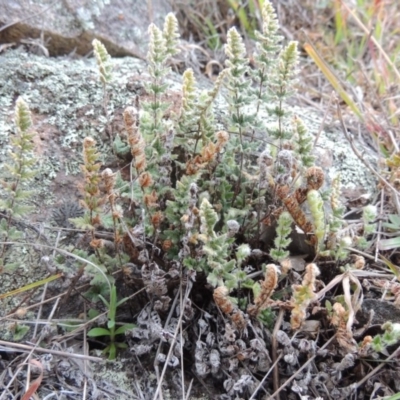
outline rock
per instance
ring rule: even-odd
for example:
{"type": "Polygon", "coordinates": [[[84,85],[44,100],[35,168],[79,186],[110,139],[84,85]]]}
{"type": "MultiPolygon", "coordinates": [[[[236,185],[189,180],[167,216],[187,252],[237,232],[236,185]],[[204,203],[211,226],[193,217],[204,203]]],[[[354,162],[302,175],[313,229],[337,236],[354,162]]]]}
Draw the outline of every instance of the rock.
{"type": "Polygon", "coordinates": [[[148,39],[147,31],[149,23],[153,21],[161,27],[165,15],[172,10],[167,0],[153,0],[151,9],[146,1],[138,1],[114,0],[110,1],[104,0],[57,0],[52,2],[44,0],[29,2],[29,8],[24,0],[3,0],[0,4],[0,43],[23,43],[35,49],[38,53],[53,56],[75,53],[79,55],[86,55],[92,51],[91,41],[95,38],[101,40],[111,55],[117,57],[124,56],[145,57],[148,39]]]}
{"type": "Polygon", "coordinates": [[[396,307],[390,302],[377,299],[364,299],[361,310],[358,312],[356,317],[360,325],[364,325],[369,322],[371,309],[372,311],[372,316],[371,325],[381,325],[389,321],[396,323],[400,323],[400,310],[396,307]]]}

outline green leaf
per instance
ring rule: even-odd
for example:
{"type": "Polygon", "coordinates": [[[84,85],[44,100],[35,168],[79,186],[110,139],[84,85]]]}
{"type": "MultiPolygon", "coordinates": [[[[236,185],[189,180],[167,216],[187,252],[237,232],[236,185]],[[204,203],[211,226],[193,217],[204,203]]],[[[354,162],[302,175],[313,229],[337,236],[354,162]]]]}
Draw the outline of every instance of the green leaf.
{"type": "Polygon", "coordinates": [[[400,400],[400,392],[396,393],[395,395],[388,397],[384,397],[383,400],[400,400]]]}
{"type": "Polygon", "coordinates": [[[129,300],[129,297],[126,297],[117,302],[116,306],[118,307],[123,304],[128,300],[129,300]]]}
{"type": "Polygon", "coordinates": [[[95,229],[93,225],[91,224],[90,217],[88,213],[85,214],[85,215],[81,217],[71,218],[67,219],[78,229],[87,230],[91,230],[95,229]]]}
{"type": "Polygon", "coordinates": [[[115,328],[115,320],[109,320],[107,323],[107,327],[111,330],[115,328]]]}
{"type": "Polygon", "coordinates": [[[211,239],[211,238],[215,237],[214,227],[218,220],[218,214],[214,210],[212,206],[205,197],[202,202],[200,207],[201,229],[201,233],[203,233],[207,239],[211,239]]]}
{"type": "Polygon", "coordinates": [[[11,241],[16,241],[22,238],[23,238],[23,232],[22,232],[18,230],[14,227],[10,227],[9,231],[8,232],[8,239],[11,241]]]}
{"type": "Polygon", "coordinates": [[[17,325],[15,328],[15,330],[13,336],[13,340],[15,341],[19,341],[27,334],[30,329],[29,326],[21,325],[17,325]]]}
{"type": "Polygon", "coordinates": [[[90,320],[95,318],[96,317],[100,314],[99,311],[98,311],[94,309],[89,309],[88,314],[88,316],[90,320]]]}
{"type": "Polygon", "coordinates": [[[379,245],[379,249],[382,250],[389,250],[400,247],[400,236],[398,237],[393,238],[389,239],[386,239],[380,240],[379,245]]]}
{"type": "Polygon", "coordinates": [[[132,329],[136,326],[133,324],[126,324],[122,326],[121,326],[115,331],[115,335],[123,334],[128,330],[132,329]]]}
{"type": "Polygon", "coordinates": [[[108,351],[109,355],[108,360],[114,360],[116,357],[117,349],[115,343],[111,343],[108,347],[107,352],[105,349],[104,351],[105,355],[108,351]]]}
{"type": "Polygon", "coordinates": [[[113,328],[115,325],[115,321],[117,305],[117,295],[116,290],[117,290],[115,285],[112,285],[111,289],[110,296],[109,313],[108,313],[110,321],[109,322],[110,324],[112,320],[113,322],[113,328]]]}
{"type": "Polygon", "coordinates": [[[400,268],[392,263],[392,262],[384,257],[385,256],[380,255],[380,257],[389,268],[399,281],[400,281],[400,268]]]}
{"type": "Polygon", "coordinates": [[[107,308],[110,308],[110,305],[106,299],[100,294],[99,293],[99,297],[103,303],[107,308]]]}
{"type": "Polygon", "coordinates": [[[88,333],[87,335],[90,337],[108,336],[112,335],[111,334],[111,332],[107,329],[99,327],[95,327],[97,328],[92,328],[88,333]]]}

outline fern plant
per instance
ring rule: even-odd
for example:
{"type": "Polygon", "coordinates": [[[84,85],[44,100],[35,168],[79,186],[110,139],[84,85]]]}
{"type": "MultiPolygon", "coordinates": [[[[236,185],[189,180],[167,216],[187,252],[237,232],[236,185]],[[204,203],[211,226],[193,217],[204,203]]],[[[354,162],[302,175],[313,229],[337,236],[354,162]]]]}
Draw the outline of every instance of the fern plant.
{"type": "MultiPolygon", "coordinates": [[[[272,258],[280,262],[288,256],[289,236],[294,224],[303,230],[318,253],[323,253],[327,232],[322,198],[318,192],[324,183],[323,171],[313,165],[312,141],[302,120],[293,116],[286,102],[293,92],[298,59],[296,42],[281,46],[276,15],[269,1],[265,1],[262,8],[263,30],[255,35],[260,39],[255,57],[255,70],[251,70],[243,41],[236,29],[229,29],[225,52],[227,56],[226,66],[210,91],[199,92],[192,69],[183,72],[182,99],[179,111],[169,110],[169,121],[165,116],[169,106],[165,101],[167,88],[165,80],[169,71],[168,60],[177,53],[179,35],[175,16],[168,14],[162,31],[154,25],[149,27],[150,42],[148,54],[149,80],[145,83],[148,99],[126,109],[124,116],[128,143],[131,149],[132,160],[130,189],[121,195],[130,197],[134,216],[132,223],[143,224],[146,235],[153,245],[162,249],[167,260],[180,262],[185,266],[205,273],[212,286],[224,286],[231,292],[247,279],[239,269],[240,265],[235,244],[236,235],[245,235],[247,240],[262,233],[262,225],[278,224],[275,247],[270,253],[272,258]],[[227,130],[216,130],[213,103],[223,85],[228,91],[228,113],[224,121],[227,130]],[[270,191],[276,191],[278,201],[269,205],[276,209],[272,215],[267,204],[270,191]],[[271,119],[267,122],[260,118],[260,109],[267,110],[271,119]],[[312,215],[311,220],[302,209],[303,203],[307,205],[312,215]],[[253,155],[263,149],[256,164],[253,155]],[[271,143],[266,148],[264,140],[271,143]],[[294,145],[288,141],[292,136],[294,145]],[[231,233],[234,224],[236,233],[231,233]]],[[[117,138],[119,147],[123,148],[123,138],[117,138]]]]}
{"type": "MultiPolygon", "coordinates": [[[[84,142],[84,183],[82,193],[86,215],[73,221],[90,234],[93,253],[86,256],[94,258],[110,273],[130,261],[142,266],[142,274],[151,301],[163,310],[169,302],[165,280],[169,270],[179,267],[183,277],[195,272],[204,276],[212,288],[215,302],[231,320],[244,327],[247,315],[269,319],[273,315],[269,306],[275,302],[272,295],[278,283],[279,266],[270,264],[263,283],[256,282],[249,275],[253,247],[257,250],[265,226],[274,228],[276,239],[267,257],[282,265],[285,277],[290,272],[289,247],[292,229],[301,229],[307,242],[314,246],[316,255],[343,258],[346,253],[340,237],[342,225],[342,209],[338,201],[338,184],[328,203],[321,193],[325,180],[323,170],[313,164],[312,139],[300,118],[293,116],[287,101],[293,92],[298,60],[297,44],[292,41],[284,47],[277,32],[277,19],[270,2],[265,1],[262,8],[263,30],[255,35],[260,39],[254,59],[256,68],[251,69],[244,42],[235,28],[229,29],[225,52],[227,56],[226,66],[210,90],[199,91],[192,69],[183,72],[180,104],[172,106],[167,102],[168,94],[167,76],[170,71],[169,62],[177,53],[179,34],[175,17],[169,13],[162,30],[153,24],[149,27],[148,76],[145,85],[147,94],[143,102],[138,98],[124,112],[125,132],[115,138],[114,147],[130,165],[128,183],[108,169],[102,172],[93,143],[84,142]],[[215,102],[224,86],[227,91],[228,111],[220,116],[221,124],[216,123],[215,102]],[[96,236],[101,228],[113,230],[113,242],[110,246],[96,236]],[[135,254],[127,252],[126,244],[134,243],[135,254]],[[123,204],[123,198],[129,200],[129,215],[123,204]]],[[[296,330],[306,318],[306,310],[312,299],[318,267],[308,265],[303,284],[292,286],[292,300],[286,303],[292,311],[292,325],[296,330]]]]}
{"type": "Polygon", "coordinates": [[[0,200],[0,207],[5,213],[5,217],[0,219],[0,235],[2,243],[0,250],[0,272],[11,272],[20,265],[19,264],[7,261],[7,253],[8,245],[3,242],[12,241],[17,241],[24,237],[24,233],[15,226],[15,222],[27,216],[33,209],[28,200],[33,195],[33,191],[27,188],[39,171],[35,166],[38,160],[34,152],[34,144],[33,140],[36,134],[32,131],[32,123],[30,110],[26,102],[21,97],[16,100],[15,115],[16,135],[10,139],[11,146],[9,154],[10,156],[10,162],[5,164],[6,170],[5,178],[0,181],[3,188],[2,197],[0,200]]]}

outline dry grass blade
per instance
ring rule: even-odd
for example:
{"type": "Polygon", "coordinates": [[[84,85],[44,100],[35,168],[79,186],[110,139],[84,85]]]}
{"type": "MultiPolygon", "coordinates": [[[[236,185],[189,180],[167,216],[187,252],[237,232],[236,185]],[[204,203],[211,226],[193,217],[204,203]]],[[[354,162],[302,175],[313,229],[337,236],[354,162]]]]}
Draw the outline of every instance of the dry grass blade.
{"type": "Polygon", "coordinates": [[[347,331],[351,333],[352,327],[354,323],[356,313],[361,307],[363,299],[363,296],[361,284],[355,276],[350,273],[345,273],[344,278],[343,276],[342,284],[344,292],[344,298],[349,311],[348,319],[346,327],[347,331]],[[354,294],[352,295],[350,291],[350,282],[354,283],[356,287],[354,294]]]}
{"type": "Polygon", "coordinates": [[[85,359],[91,361],[98,362],[102,362],[104,358],[83,355],[79,354],[71,353],[60,351],[38,347],[27,345],[0,340],[0,346],[5,346],[6,349],[13,349],[13,351],[20,351],[22,352],[31,351],[43,353],[47,353],[65,357],[68,358],[75,358],[84,360],[85,359]]]}
{"type": "Polygon", "coordinates": [[[360,120],[364,121],[363,115],[355,103],[347,93],[343,86],[325,61],[315,48],[309,43],[305,43],[304,47],[307,53],[313,60],[321,71],[331,84],[335,90],[342,99],[360,119],[360,120]]]}
{"type": "Polygon", "coordinates": [[[0,299],[3,299],[7,297],[22,293],[24,292],[35,288],[46,284],[55,280],[63,276],[62,272],[47,278],[22,287],[12,291],[6,293],[0,294],[0,299]]]}

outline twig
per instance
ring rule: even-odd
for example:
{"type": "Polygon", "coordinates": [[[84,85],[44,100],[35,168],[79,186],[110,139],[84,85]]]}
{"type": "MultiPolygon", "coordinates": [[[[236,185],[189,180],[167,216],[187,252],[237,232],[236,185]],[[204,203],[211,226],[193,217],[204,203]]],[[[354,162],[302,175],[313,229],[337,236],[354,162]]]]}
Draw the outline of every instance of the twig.
{"type": "MultiPolygon", "coordinates": [[[[278,357],[277,354],[278,346],[277,335],[283,320],[284,311],[283,308],[280,308],[278,316],[274,327],[272,341],[272,361],[276,364],[274,369],[273,372],[273,383],[274,391],[277,391],[279,387],[279,370],[276,361],[278,357]]],[[[280,398],[279,394],[278,393],[277,398],[279,400],[280,398]]]]}
{"type": "Polygon", "coordinates": [[[186,396],[184,400],[190,400],[190,396],[189,398],[191,392],[193,381],[193,377],[192,380],[190,382],[186,396]]]}
{"type": "MultiPolygon", "coordinates": [[[[19,366],[16,371],[13,375],[5,388],[4,387],[5,391],[1,394],[0,399],[1,400],[3,400],[6,392],[11,386],[17,377],[19,373],[22,369],[22,367],[28,363],[29,363],[29,360],[33,353],[36,349],[36,346],[32,346],[30,350],[28,355],[26,356],[25,361],[21,364],[19,366]]],[[[27,381],[29,381],[29,375],[27,378],[27,381]]],[[[1,343],[3,341],[0,341],[0,345],[1,343]]]]}
{"type": "Polygon", "coordinates": [[[104,359],[98,357],[88,356],[80,354],[71,353],[55,350],[38,347],[22,344],[4,341],[0,339],[0,346],[5,346],[11,349],[15,349],[14,351],[22,350],[20,352],[30,351],[34,350],[36,352],[47,353],[61,356],[66,357],[75,358],[97,362],[105,361],[104,359]]]}
{"type": "MultiPolygon", "coordinates": [[[[182,383],[181,381],[182,387],[182,400],[185,400],[186,396],[185,395],[185,390],[184,371],[184,367],[183,346],[183,337],[182,333],[183,329],[182,328],[182,324],[179,324],[180,343],[181,363],[181,375],[182,383]]],[[[180,291],[179,289],[180,297],[180,311],[183,315],[184,311],[183,293],[182,278],[180,281],[180,291]]],[[[181,267],[181,277],[182,275],[182,265],[181,267]]]]}
{"type": "MultiPolygon", "coordinates": [[[[165,330],[167,328],[172,317],[173,312],[175,309],[178,299],[179,292],[177,292],[174,298],[174,300],[167,318],[164,327],[165,330]]],[[[157,382],[160,382],[160,377],[159,372],[158,363],[157,359],[161,349],[161,346],[163,342],[160,340],[157,350],[155,358],[154,368],[155,368],[157,378],[157,382]]],[[[160,392],[160,396],[162,400],[162,392],[160,392]]]]}
{"type": "MultiPolygon", "coordinates": [[[[82,400],[86,400],[87,398],[87,390],[88,378],[87,380],[88,372],[88,364],[87,359],[83,360],[84,368],[84,383],[82,396],[82,400]]],[[[84,327],[83,342],[83,354],[88,355],[87,331],[87,330],[86,326],[84,327]]],[[[84,315],[87,315],[86,303],[84,303],[84,315]]]]}

